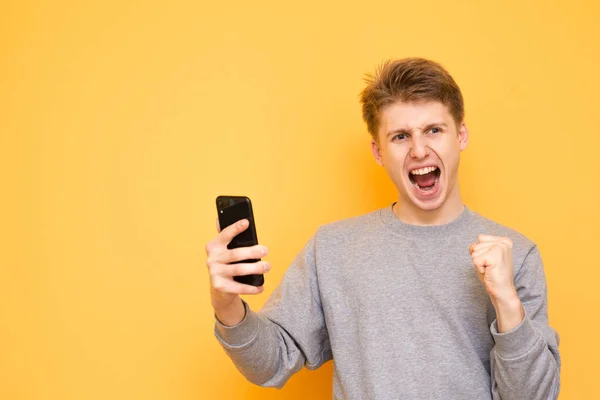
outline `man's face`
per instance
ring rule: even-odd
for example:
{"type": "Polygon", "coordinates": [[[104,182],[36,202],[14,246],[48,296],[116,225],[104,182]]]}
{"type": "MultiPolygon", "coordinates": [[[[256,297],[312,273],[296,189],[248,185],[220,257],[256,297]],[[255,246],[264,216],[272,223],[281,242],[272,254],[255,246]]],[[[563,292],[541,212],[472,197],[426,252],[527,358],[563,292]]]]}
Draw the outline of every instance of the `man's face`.
{"type": "Polygon", "coordinates": [[[463,122],[458,128],[447,107],[438,101],[428,101],[426,102],[397,102],[383,109],[380,115],[380,123],[377,141],[372,141],[372,151],[379,165],[384,167],[397,188],[401,199],[407,206],[426,211],[438,210],[450,196],[459,196],[457,176],[461,151],[465,149],[468,141],[468,130],[463,122]]]}

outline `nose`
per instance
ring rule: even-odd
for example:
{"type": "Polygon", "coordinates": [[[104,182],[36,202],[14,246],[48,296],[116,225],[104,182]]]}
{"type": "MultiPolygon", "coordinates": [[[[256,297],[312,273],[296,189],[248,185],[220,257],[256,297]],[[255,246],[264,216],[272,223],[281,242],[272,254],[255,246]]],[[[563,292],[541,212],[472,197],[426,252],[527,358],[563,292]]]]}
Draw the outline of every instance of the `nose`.
{"type": "Polygon", "coordinates": [[[419,159],[424,158],[429,154],[429,148],[426,144],[425,140],[424,140],[418,136],[420,135],[416,135],[411,139],[411,143],[410,156],[413,158],[419,159]]]}

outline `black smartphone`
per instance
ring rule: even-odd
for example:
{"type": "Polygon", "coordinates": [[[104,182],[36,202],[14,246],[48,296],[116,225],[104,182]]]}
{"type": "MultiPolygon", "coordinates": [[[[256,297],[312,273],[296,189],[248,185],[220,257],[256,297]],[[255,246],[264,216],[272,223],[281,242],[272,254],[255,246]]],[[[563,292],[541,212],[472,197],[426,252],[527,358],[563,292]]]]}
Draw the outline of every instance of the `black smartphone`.
{"type": "MultiPolygon", "coordinates": [[[[253,246],[258,244],[258,240],[256,230],[251,201],[248,197],[242,196],[218,196],[216,200],[217,211],[221,230],[230,225],[242,219],[248,219],[249,223],[249,227],[243,232],[234,237],[228,246],[229,249],[253,246]]],[[[262,286],[264,283],[264,274],[251,274],[253,275],[237,276],[233,277],[235,281],[254,286],[262,286]]],[[[233,263],[251,263],[260,261],[260,259],[241,260],[233,263]]]]}

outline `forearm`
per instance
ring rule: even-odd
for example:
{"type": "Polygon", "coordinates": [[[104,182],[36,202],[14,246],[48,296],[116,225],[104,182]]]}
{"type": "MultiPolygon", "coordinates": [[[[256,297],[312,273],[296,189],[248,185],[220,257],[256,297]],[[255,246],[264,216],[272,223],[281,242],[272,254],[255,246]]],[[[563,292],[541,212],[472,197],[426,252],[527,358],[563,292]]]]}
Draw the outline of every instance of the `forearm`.
{"type": "MultiPolygon", "coordinates": [[[[314,251],[316,236],[313,236],[288,269],[282,280],[259,313],[252,311],[246,303],[240,301],[244,310],[237,309],[239,303],[232,302],[228,312],[220,311],[217,316],[227,321],[216,321],[215,335],[240,372],[250,381],[261,386],[282,387],[288,379],[304,365],[312,369],[317,368],[332,357],[330,345],[316,277],[314,251]],[[237,322],[230,327],[220,322],[237,322]]],[[[221,305],[230,303],[223,301],[221,305]]]]}
{"type": "Polygon", "coordinates": [[[244,310],[245,315],[239,323],[233,326],[226,326],[217,321],[215,327],[215,334],[227,354],[232,360],[240,372],[251,382],[258,385],[281,388],[293,373],[301,369],[305,361],[304,357],[292,339],[278,329],[277,325],[253,311],[240,301],[244,310]]]}
{"type": "Polygon", "coordinates": [[[515,290],[513,296],[508,297],[505,299],[500,299],[492,300],[492,303],[496,311],[497,319],[497,327],[499,333],[506,333],[511,331],[521,324],[524,318],[525,314],[522,304],[515,290]]]}
{"type": "Polygon", "coordinates": [[[500,399],[504,400],[519,399],[541,400],[556,399],[558,395],[560,379],[560,373],[557,355],[553,353],[541,330],[537,329],[531,320],[526,315],[522,322],[510,332],[500,333],[496,321],[491,328],[496,344],[491,353],[491,362],[494,399],[500,399]]]}
{"type": "Polygon", "coordinates": [[[560,357],[558,349],[559,341],[558,334],[548,325],[547,296],[547,287],[541,258],[537,248],[534,244],[529,250],[514,277],[514,290],[510,287],[497,291],[492,300],[496,313],[497,320],[491,323],[490,329],[495,343],[490,355],[493,400],[513,400],[520,399],[537,400],[553,400],[558,397],[560,382],[560,357]]]}

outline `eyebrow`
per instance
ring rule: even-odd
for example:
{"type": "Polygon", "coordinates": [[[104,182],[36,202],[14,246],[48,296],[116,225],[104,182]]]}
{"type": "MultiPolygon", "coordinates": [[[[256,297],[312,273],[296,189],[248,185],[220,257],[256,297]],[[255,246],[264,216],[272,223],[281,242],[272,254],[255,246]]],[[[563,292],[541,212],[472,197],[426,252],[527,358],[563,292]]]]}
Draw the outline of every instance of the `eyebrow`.
{"type": "MultiPolygon", "coordinates": [[[[434,123],[430,123],[424,126],[423,130],[426,131],[434,127],[447,127],[447,124],[443,122],[436,122],[434,123]]],[[[394,130],[387,133],[386,137],[389,137],[396,134],[410,134],[410,131],[402,128],[401,128],[394,130]]]]}

